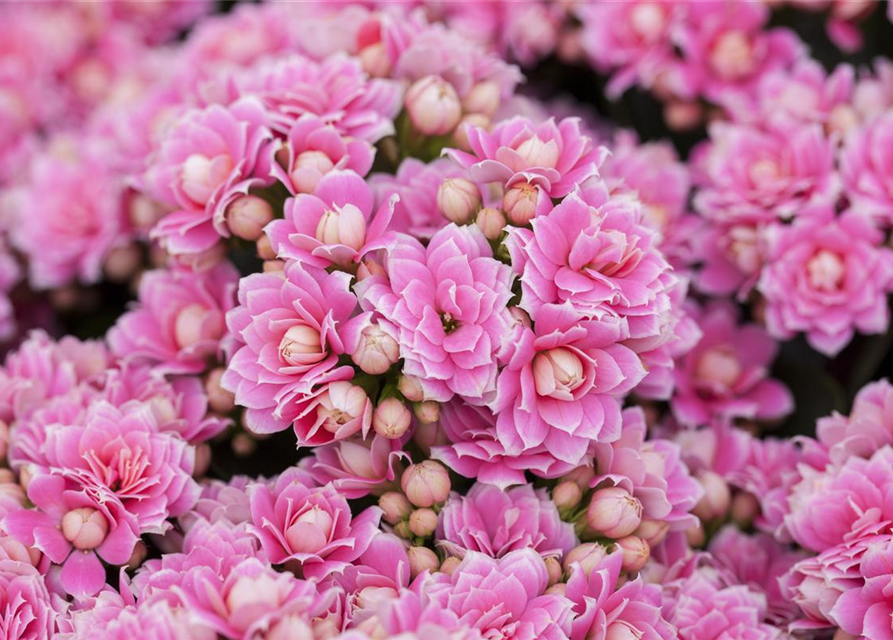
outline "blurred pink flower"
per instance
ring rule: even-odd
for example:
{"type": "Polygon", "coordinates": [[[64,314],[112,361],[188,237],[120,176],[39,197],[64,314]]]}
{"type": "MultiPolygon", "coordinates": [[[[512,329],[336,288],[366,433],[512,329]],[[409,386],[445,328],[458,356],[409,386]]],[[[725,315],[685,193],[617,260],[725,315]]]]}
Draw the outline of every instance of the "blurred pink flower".
{"type": "Polygon", "coordinates": [[[840,161],[840,170],[847,196],[851,201],[853,210],[861,215],[868,215],[886,229],[893,225],[893,180],[890,176],[893,169],[893,155],[890,151],[893,134],[893,114],[887,113],[870,121],[847,137],[840,161]]]}

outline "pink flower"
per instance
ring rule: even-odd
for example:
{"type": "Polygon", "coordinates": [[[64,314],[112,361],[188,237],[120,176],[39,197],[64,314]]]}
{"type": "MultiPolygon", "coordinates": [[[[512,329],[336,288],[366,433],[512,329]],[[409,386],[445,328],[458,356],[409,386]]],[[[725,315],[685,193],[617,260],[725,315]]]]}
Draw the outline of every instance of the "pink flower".
{"type": "Polygon", "coordinates": [[[852,456],[868,458],[877,450],[886,445],[893,444],[893,388],[888,381],[884,379],[864,386],[855,397],[850,415],[843,416],[836,412],[830,416],[819,419],[816,427],[818,440],[829,449],[829,456],[833,463],[841,464],[852,456]]]}
{"type": "Polygon", "coordinates": [[[302,464],[319,484],[331,483],[333,487],[349,499],[360,498],[395,480],[400,459],[408,459],[407,454],[403,453],[400,439],[385,438],[376,434],[365,439],[359,434],[318,448],[313,451],[313,456],[302,460],[302,464]]]}
{"type": "Polygon", "coordinates": [[[16,331],[17,324],[13,302],[10,298],[11,291],[22,278],[22,271],[17,261],[10,250],[5,240],[0,240],[0,340],[7,340],[13,337],[16,331]]]}
{"type": "Polygon", "coordinates": [[[893,540],[882,543],[872,544],[865,552],[861,559],[859,570],[866,583],[862,587],[849,590],[839,597],[831,612],[841,629],[852,635],[868,638],[889,638],[891,634],[890,619],[893,615],[893,598],[890,593],[891,575],[891,560],[893,560],[893,540]]]}
{"type": "Polygon", "coordinates": [[[807,334],[807,339],[812,346],[826,355],[835,355],[849,342],[857,329],[863,333],[883,333],[890,322],[886,296],[893,287],[893,252],[879,245],[881,238],[866,219],[856,215],[847,214],[832,220],[824,210],[818,214],[783,230],[774,244],[770,263],[761,276],[758,288],[767,300],[766,327],[773,337],[786,339],[801,331],[807,334]]]}
{"type": "Polygon", "coordinates": [[[404,363],[403,372],[420,378],[427,399],[446,401],[456,394],[480,403],[495,390],[497,368],[496,353],[502,342],[510,321],[506,305],[511,295],[511,269],[493,258],[490,245],[476,226],[458,227],[452,224],[437,232],[426,247],[413,238],[401,234],[387,246],[386,275],[366,278],[357,287],[364,308],[381,314],[381,327],[398,342],[404,363]]]}
{"type": "Polygon", "coordinates": [[[462,557],[469,551],[478,551],[496,559],[518,549],[531,548],[543,555],[562,556],[578,543],[572,524],[562,521],[555,505],[544,490],[535,491],[531,485],[527,484],[504,491],[494,485],[477,483],[463,496],[454,492],[440,513],[436,535],[438,544],[454,555],[462,557]]]}
{"type": "Polygon", "coordinates": [[[382,239],[392,216],[395,202],[394,197],[383,202],[373,217],[373,195],[370,188],[361,177],[352,171],[331,171],[321,178],[312,194],[302,193],[286,201],[283,220],[274,220],[265,230],[279,258],[300,261],[306,265],[325,269],[332,265],[348,268],[360,258],[366,246],[382,239]]]}
{"type": "Polygon", "coordinates": [[[205,480],[201,488],[201,493],[194,507],[188,512],[179,518],[179,523],[185,532],[190,532],[197,522],[204,520],[212,524],[221,521],[234,525],[238,525],[250,521],[250,505],[247,488],[257,480],[247,476],[235,475],[227,482],[216,480],[205,480]]]}
{"type": "Polygon", "coordinates": [[[19,640],[48,640],[55,637],[57,615],[42,575],[30,564],[7,559],[0,560],[0,626],[8,638],[19,640]]]}
{"type": "Polygon", "coordinates": [[[621,420],[618,399],[642,379],[645,372],[639,360],[631,350],[617,343],[625,336],[626,326],[621,320],[606,316],[599,320],[585,319],[568,301],[563,304],[546,304],[539,309],[534,327],[523,330],[497,381],[497,396],[489,405],[497,416],[497,433],[509,453],[518,454],[541,445],[559,460],[576,466],[582,460],[591,441],[610,442],[620,437],[621,420]]]}
{"type": "Polygon", "coordinates": [[[121,316],[108,335],[108,343],[117,357],[151,365],[157,373],[199,373],[205,369],[207,360],[217,355],[220,341],[226,331],[225,314],[233,306],[238,272],[230,263],[223,262],[206,272],[196,272],[179,268],[151,271],[141,277],[137,306],[121,316]]]}
{"type": "Polygon", "coordinates": [[[764,265],[768,262],[770,253],[770,239],[777,235],[778,224],[774,222],[724,222],[710,221],[708,227],[700,232],[699,244],[702,248],[701,260],[702,264],[695,278],[695,285],[698,290],[713,296],[726,296],[737,294],[738,299],[745,299],[756,285],[764,265]]]}
{"type": "Polygon", "coordinates": [[[227,324],[237,340],[221,384],[236,395],[236,403],[247,408],[246,421],[249,428],[264,433],[280,431],[293,423],[301,444],[315,445],[330,442],[337,431],[339,439],[353,434],[328,424],[320,431],[323,420],[312,422],[317,413],[315,405],[305,421],[296,403],[326,391],[314,388],[329,382],[349,380],[353,375],[353,367],[338,365],[339,356],[353,353],[368,314],[354,315],[358,301],[350,289],[350,276],[342,272],[330,273],[293,261],[286,268],[283,276],[271,274],[254,274],[242,279],[239,289],[239,305],[227,315],[227,324]]]}
{"type": "MultiPolygon", "coordinates": [[[[190,612],[182,608],[172,608],[168,603],[160,602],[136,606],[126,606],[121,602],[104,606],[96,606],[71,613],[67,623],[71,627],[70,631],[54,636],[62,640],[127,640],[137,637],[150,637],[156,640],[214,640],[219,636],[211,627],[192,620],[190,612]]],[[[103,592],[101,597],[111,592],[103,592]]]]}
{"type": "Polygon", "coordinates": [[[250,490],[253,531],[260,541],[271,562],[276,565],[294,561],[301,566],[304,576],[320,579],[334,572],[340,572],[363,553],[377,534],[381,511],[378,507],[370,507],[352,519],[347,500],[330,485],[308,488],[299,475],[286,472],[271,484],[255,484],[250,490]]]}
{"type": "Polygon", "coordinates": [[[225,224],[225,208],[239,195],[245,194],[253,186],[260,186],[270,181],[270,143],[272,136],[266,125],[267,115],[258,100],[244,99],[225,108],[217,105],[185,113],[167,132],[144,177],[148,193],[161,203],[176,209],[159,222],[152,232],[152,237],[160,239],[168,252],[174,254],[192,254],[208,250],[222,237],[230,236],[225,224]]]}
{"type": "Polygon", "coordinates": [[[437,572],[423,586],[424,592],[434,604],[458,616],[461,623],[479,631],[485,637],[541,638],[545,640],[564,640],[570,637],[571,619],[571,602],[560,595],[542,595],[548,583],[548,574],[544,561],[537,552],[531,549],[521,549],[510,553],[498,560],[470,550],[451,576],[437,572]]]}
{"type": "Polygon", "coordinates": [[[595,146],[592,140],[581,133],[579,118],[566,118],[557,123],[552,118],[538,125],[523,117],[516,117],[500,122],[489,132],[481,128],[468,126],[467,135],[472,154],[450,148],[445,153],[461,166],[470,170],[470,179],[483,183],[498,182],[508,188],[519,183],[532,183],[542,188],[551,198],[562,198],[587,179],[598,174],[598,169],[606,154],[606,150],[595,146]]]}
{"type": "Polygon", "coordinates": [[[893,169],[893,157],[890,153],[890,140],[893,135],[893,115],[887,113],[874,119],[848,136],[841,157],[841,174],[847,195],[851,201],[853,210],[871,217],[887,228],[893,224],[893,180],[890,176],[893,169]]]}
{"type": "Polygon", "coordinates": [[[315,115],[307,114],[298,119],[289,130],[285,140],[286,146],[280,148],[276,155],[277,161],[272,167],[273,174],[280,180],[293,195],[297,193],[313,193],[323,176],[334,170],[350,170],[364,177],[372,166],[375,150],[368,141],[343,137],[332,124],[328,124],[315,115]]]}
{"type": "Polygon", "coordinates": [[[671,404],[676,419],[687,426],[700,426],[739,418],[763,420],[779,419],[793,410],[793,397],[782,383],[767,377],[779,346],[756,324],[739,324],[737,308],[732,305],[719,302],[710,305],[695,316],[704,335],[696,346],[678,361],[674,373],[676,388],[671,404]]]}
{"type": "Polygon", "coordinates": [[[754,222],[805,216],[817,210],[804,207],[810,204],[832,204],[839,189],[837,174],[833,171],[835,142],[825,135],[820,125],[793,125],[789,123],[766,130],[743,125],[716,123],[710,127],[710,142],[701,160],[705,184],[694,200],[695,206],[702,214],[718,221],[733,222],[754,222]]]}

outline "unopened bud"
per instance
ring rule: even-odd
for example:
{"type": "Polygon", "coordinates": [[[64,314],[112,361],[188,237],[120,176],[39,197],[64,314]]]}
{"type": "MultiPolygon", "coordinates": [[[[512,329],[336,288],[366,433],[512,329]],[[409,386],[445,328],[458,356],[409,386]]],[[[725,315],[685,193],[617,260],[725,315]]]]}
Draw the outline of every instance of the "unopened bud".
{"type": "Polygon", "coordinates": [[[731,494],[729,486],[725,479],[713,471],[704,471],[697,476],[704,490],[704,496],[691,512],[703,521],[709,521],[726,517],[731,501],[731,494]]]}
{"type": "Polygon", "coordinates": [[[475,85],[464,98],[462,103],[464,110],[468,113],[474,113],[483,114],[490,117],[494,116],[498,110],[500,105],[500,90],[498,84],[491,80],[484,80],[475,85]]]}
{"type": "Polygon", "coordinates": [[[233,409],[234,405],[234,394],[222,387],[221,382],[225,369],[221,367],[212,370],[208,375],[205,386],[209,407],[212,411],[223,414],[227,413],[233,409]]]}
{"type": "Polygon", "coordinates": [[[548,574],[549,577],[548,586],[552,586],[560,581],[562,577],[563,571],[561,564],[555,557],[549,556],[544,559],[548,574]]]}
{"type": "Polygon", "coordinates": [[[450,556],[444,560],[439,569],[439,571],[446,574],[451,576],[455,571],[461,563],[460,559],[456,557],[450,556]]]}
{"type": "Polygon", "coordinates": [[[617,546],[622,550],[623,561],[622,566],[623,570],[629,572],[637,572],[643,568],[647,562],[650,556],[650,545],[642,538],[634,535],[630,535],[616,541],[617,546]]]}
{"type": "Polygon", "coordinates": [[[528,183],[521,183],[508,189],[503,196],[502,207],[506,214],[509,221],[516,226],[526,226],[536,216],[537,205],[539,193],[536,187],[528,183]]]}
{"type": "Polygon", "coordinates": [[[401,493],[394,491],[390,491],[383,494],[379,499],[378,504],[383,512],[383,519],[389,524],[394,525],[408,517],[412,510],[412,506],[408,499],[401,493]]]}
{"type": "Polygon", "coordinates": [[[451,484],[448,472],[440,463],[432,460],[426,460],[418,464],[410,465],[404,472],[401,479],[401,486],[406,496],[412,504],[418,507],[430,507],[446,500],[449,495],[451,484]]]}
{"type": "Polygon", "coordinates": [[[422,387],[418,378],[405,374],[400,376],[398,383],[398,389],[403,396],[408,400],[412,402],[420,402],[424,400],[424,392],[422,387]]]}
{"type": "Polygon", "coordinates": [[[234,200],[226,209],[225,217],[228,229],[235,236],[250,241],[257,241],[263,233],[263,229],[274,217],[272,207],[265,199],[252,195],[243,195],[234,200]]]}
{"type": "Polygon", "coordinates": [[[391,397],[380,402],[374,411],[372,425],[375,432],[388,439],[396,439],[402,437],[409,429],[411,422],[411,413],[399,399],[391,397]]]}
{"type": "Polygon", "coordinates": [[[419,537],[424,538],[431,536],[434,532],[437,526],[438,520],[437,514],[430,508],[422,508],[414,511],[410,514],[409,521],[409,527],[413,534],[419,537]]]}
{"type": "Polygon", "coordinates": [[[732,518],[740,527],[745,528],[749,527],[760,513],[761,509],[759,501],[751,492],[743,491],[736,494],[732,501],[731,510],[731,514],[732,518]]]}
{"type": "Polygon", "coordinates": [[[574,563],[578,563],[585,574],[588,577],[592,570],[600,565],[607,555],[607,550],[601,545],[597,543],[583,543],[573,548],[565,555],[563,563],[564,571],[569,571],[574,563]]]}
{"type": "Polygon", "coordinates": [[[482,198],[478,188],[472,181],[462,178],[448,178],[442,182],[438,189],[436,198],[438,210],[447,220],[461,225],[469,222],[481,206],[482,198]]]}
{"type": "Polygon", "coordinates": [[[421,402],[413,403],[413,410],[416,417],[421,423],[427,425],[435,423],[439,419],[440,411],[440,404],[435,401],[425,401],[421,402]]]}
{"type": "Polygon", "coordinates": [[[557,485],[552,492],[552,499],[558,509],[564,512],[569,511],[579,505],[582,499],[582,492],[579,487],[574,481],[566,480],[557,485]]]}
{"type": "Polygon", "coordinates": [[[453,86],[440,77],[431,75],[421,79],[415,82],[406,93],[405,102],[406,108],[413,126],[423,134],[435,136],[444,135],[452,131],[460,121],[462,114],[462,107],[458,96],[453,86]]]}
{"type": "Polygon", "coordinates": [[[366,373],[373,375],[380,375],[386,372],[399,358],[399,347],[396,341],[377,324],[369,324],[361,333],[356,349],[351,357],[354,363],[366,373]]]}
{"type": "Polygon", "coordinates": [[[493,241],[497,240],[500,236],[507,223],[505,215],[501,210],[489,207],[480,210],[475,219],[475,223],[487,239],[493,241]]]}
{"type": "Polygon", "coordinates": [[[409,559],[411,575],[413,579],[425,571],[432,572],[436,571],[440,565],[439,560],[435,552],[426,547],[415,547],[411,547],[407,552],[409,559]]]}
{"type": "Polygon", "coordinates": [[[587,521],[590,527],[596,532],[610,538],[621,538],[633,533],[640,524],[642,519],[642,503],[625,490],[619,487],[609,487],[596,491],[593,495],[587,511],[587,521]]]}

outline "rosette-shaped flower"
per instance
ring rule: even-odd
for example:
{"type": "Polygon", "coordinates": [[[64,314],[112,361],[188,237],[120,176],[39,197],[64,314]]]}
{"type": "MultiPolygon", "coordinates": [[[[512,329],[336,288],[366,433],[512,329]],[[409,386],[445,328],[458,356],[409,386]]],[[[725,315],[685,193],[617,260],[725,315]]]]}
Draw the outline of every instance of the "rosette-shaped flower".
{"type": "Polygon", "coordinates": [[[205,520],[211,524],[221,521],[234,525],[250,521],[250,504],[248,496],[248,487],[255,482],[255,479],[242,475],[235,475],[227,482],[216,480],[205,480],[202,485],[200,495],[194,507],[188,512],[179,518],[179,523],[185,532],[189,532],[197,521],[205,520]]]}
{"type": "Polygon", "coordinates": [[[340,439],[353,433],[345,433],[336,416],[327,416],[315,411],[308,430],[301,429],[299,400],[309,396],[317,385],[350,379],[353,375],[353,367],[337,365],[339,356],[352,353],[369,314],[355,315],[357,300],[350,290],[350,276],[342,272],[328,273],[293,261],[285,268],[284,276],[272,274],[252,274],[240,282],[237,306],[226,316],[229,329],[237,341],[221,385],[234,393],[236,403],[247,408],[246,425],[255,432],[268,433],[282,430],[294,422],[300,444],[324,444],[336,436],[340,439]]]}
{"type": "Polygon", "coordinates": [[[557,123],[550,119],[538,125],[526,118],[518,116],[501,122],[490,131],[467,125],[467,138],[472,154],[449,148],[445,153],[461,166],[469,170],[472,181],[483,183],[497,182],[507,188],[518,183],[531,183],[540,187],[552,198],[562,198],[587,179],[598,174],[598,170],[606,154],[606,149],[596,146],[592,139],[582,133],[579,118],[566,118],[557,123]]]}
{"type": "Polygon", "coordinates": [[[496,559],[518,549],[531,548],[543,555],[563,556],[578,542],[572,524],[562,521],[557,509],[545,490],[535,490],[528,483],[505,491],[493,485],[477,483],[463,496],[454,492],[440,512],[436,534],[439,545],[454,555],[461,557],[468,551],[478,551],[496,559]]]}
{"type": "Polygon", "coordinates": [[[850,341],[855,331],[871,334],[885,332],[889,323],[887,293],[893,290],[893,251],[880,245],[879,233],[866,218],[850,213],[834,219],[825,214],[792,225],[781,232],[774,246],[771,258],[758,283],[758,289],[766,299],[766,326],[773,337],[787,339],[799,332],[805,332],[808,342],[817,350],[828,355],[835,355],[850,341]]]}
{"type": "Polygon", "coordinates": [[[702,178],[705,183],[694,199],[695,206],[704,215],[719,221],[768,221],[807,215],[813,210],[802,210],[808,204],[832,204],[839,189],[834,163],[835,141],[826,136],[819,125],[789,125],[766,129],[734,124],[716,123],[710,127],[710,145],[700,159],[702,178]]]}
{"type": "Polygon", "coordinates": [[[730,303],[716,302],[694,314],[703,335],[698,344],[678,361],[674,370],[675,390],[671,403],[674,415],[679,422],[688,426],[701,426],[739,418],[765,420],[781,418],[793,409],[793,399],[788,389],[780,382],[767,376],[778,349],[777,343],[755,324],[739,324],[737,308],[730,303]]]}
{"type": "Polygon", "coordinates": [[[394,481],[399,460],[409,457],[402,451],[401,440],[388,438],[375,434],[363,438],[360,433],[349,438],[316,448],[312,456],[304,459],[301,463],[319,484],[326,484],[331,482],[333,487],[349,499],[355,499],[363,497],[382,485],[394,481]]]}
{"type": "Polygon", "coordinates": [[[660,591],[659,586],[643,584],[641,577],[618,586],[622,565],[622,551],[616,550],[595,567],[586,572],[578,562],[572,565],[565,594],[574,604],[574,614],[571,640],[583,640],[587,638],[632,637],[650,640],[669,640],[676,637],[672,626],[662,617],[660,591]]]}
{"type": "MultiPolygon", "coordinates": [[[[219,637],[216,630],[209,626],[191,619],[190,612],[183,608],[174,608],[166,602],[159,602],[146,605],[125,606],[123,601],[101,605],[101,595],[95,607],[72,612],[66,623],[71,629],[54,637],[60,640],[129,640],[133,638],[151,638],[155,640],[214,640],[219,637]]],[[[104,592],[103,595],[111,595],[113,592],[104,592]]]]}
{"type": "Polygon", "coordinates": [[[877,450],[886,445],[893,445],[893,386],[885,379],[865,385],[855,397],[850,415],[844,416],[836,412],[830,416],[818,420],[816,429],[819,442],[828,448],[831,461],[835,463],[843,463],[851,456],[868,458],[877,450]]]}
{"type": "Polygon", "coordinates": [[[125,360],[152,365],[157,374],[194,374],[204,371],[208,359],[217,355],[220,341],[226,330],[225,313],[234,306],[235,293],[239,277],[237,270],[227,262],[222,262],[205,273],[178,268],[150,271],[141,277],[137,305],[119,318],[108,334],[108,342],[115,355],[125,360]]]}
{"type": "Polygon", "coordinates": [[[270,181],[270,142],[273,136],[266,126],[267,116],[262,105],[255,99],[244,99],[225,108],[218,105],[188,112],[168,131],[157,152],[152,158],[144,179],[148,192],[153,198],[175,210],[160,221],[152,232],[152,236],[161,240],[166,250],[173,254],[195,254],[209,249],[223,236],[230,236],[224,220],[226,207],[239,195],[247,193],[250,188],[270,181]]]}
{"type": "Polygon", "coordinates": [[[418,377],[428,399],[447,401],[455,394],[479,403],[495,389],[497,369],[496,353],[501,346],[511,320],[506,306],[511,296],[511,268],[493,258],[490,245],[476,226],[459,227],[452,224],[437,232],[426,248],[414,238],[400,234],[387,248],[386,275],[367,278],[356,285],[363,307],[382,315],[381,325],[399,344],[404,373],[418,377]]]}
{"type": "Polygon", "coordinates": [[[334,170],[350,170],[364,177],[372,167],[375,151],[368,141],[352,138],[345,138],[331,125],[314,115],[307,114],[298,119],[289,130],[283,147],[275,153],[277,161],[272,166],[273,173],[292,194],[301,193],[313,193],[323,176],[334,170]]]}
{"type": "Polygon", "coordinates": [[[871,545],[865,552],[861,559],[859,570],[866,583],[860,588],[854,588],[841,595],[832,609],[832,615],[842,630],[854,636],[875,639],[889,638],[893,633],[890,620],[893,616],[893,595],[890,590],[893,578],[893,541],[871,545]]]}
{"type": "Polygon", "coordinates": [[[497,432],[507,451],[516,455],[543,444],[549,453],[564,462],[575,465],[581,462],[591,441],[610,442],[620,437],[621,417],[618,398],[634,387],[646,374],[638,357],[628,348],[618,342],[627,336],[624,320],[608,316],[600,320],[587,320],[568,301],[560,305],[548,303],[539,309],[534,327],[523,329],[497,381],[497,394],[490,407],[497,416],[497,432]]]}
{"type": "Polygon", "coordinates": [[[330,485],[319,487],[307,487],[300,474],[285,472],[271,484],[256,484],[249,489],[253,530],[272,564],[282,564],[292,560],[301,565],[304,577],[322,578],[334,572],[339,572],[365,552],[378,530],[381,511],[378,507],[370,507],[353,518],[347,500],[330,485]]]}
{"type": "Polygon", "coordinates": [[[55,637],[57,613],[54,609],[44,578],[31,564],[3,558],[0,562],[0,626],[9,640],[49,640],[55,637]]]}
{"type": "Polygon", "coordinates": [[[671,531],[682,531],[695,524],[695,517],[689,513],[701,498],[703,491],[699,483],[691,476],[687,467],[681,459],[679,446],[667,440],[659,439],[646,440],[647,428],[643,411],[637,408],[628,408],[623,411],[623,426],[619,440],[609,443],[596,443],[591,446],[597,475],[589,482],[591,487],[611,484],[622,488],[637,498],[642,505],[642,519],[666,522],[671,531]]]}
{"type": "Polygon", "coordinates": [[[285,202],[284,219],[273,221],[265,230],[275,251],[280,258],[300,261],[308,265],[324,269],[332,265],[347,267],[358,261],[365,247],[381,238],[388,226],[396,200],[392,198],[383,203],[373,217],[373,194],[368,184],[353,171],[331,171],[321,178],[313,193],[302,193],[285,202]]]}
{"type": "Polygon", "coordinates": [[[510,553],[498,560],[477,552],[469,552],[451,576],[437,572],[421,587],[434,604],[457,615],[461,623],[479,631],[485,637],[540,638],[546,640],[567,640],[570,635],[572,602],[560,595],[542,595],[548,583],[548,573],[542,557],[533,549],[522,549],[510,553]]]}
{"type": "Polygon", "coordinates": [[[711,222],[707,227],[701,230],[699,246],[704,250],[700,256],[702,264],[694,281],[698,290],[714,296],[725,296],[736,295],[740,299],[745,299],[757,283],[763,267],[768,262],[770,254],[770,241],[777,233],[778,223],[750,222],[711,222]]]}
{"type": "Polygon", "coordinates": [[[851,200],[854,210],[870,215],[888,229],[893,223],[893,163],[890,141],[893,137],[893,114],[888,112],[873,120],[848,136],[841,158],[840,170],[847,196],[851,200]]]}
{"type": "Polygon", "coordinates": [[[867,460],[855,457],[849,458],[843,465],[820,472],[809,468],[803,470],[803,479],[794,487],[789,496],[790,512],[785,518],[784,522],[793,539],[802,546],[818,553],[850,539],[863,527],[893,520],[893,448],[886,446],[877,451],[867,460]]]}

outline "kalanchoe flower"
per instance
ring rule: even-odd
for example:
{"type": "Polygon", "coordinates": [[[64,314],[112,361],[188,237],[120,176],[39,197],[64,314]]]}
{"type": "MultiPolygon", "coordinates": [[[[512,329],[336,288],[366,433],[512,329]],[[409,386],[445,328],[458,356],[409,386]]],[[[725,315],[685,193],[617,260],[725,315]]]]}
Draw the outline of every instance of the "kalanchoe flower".
{"type": "Polygon", "coordinates": [[[552,198],[562,198],[587,179],[596,175],[606,153],[606,149],[596,147],[592,140],[581,132],[579,119],[569,117],[557,123],[552,119],[538,125],[525,118],[516,117],[499,123],[489,132],[477,127],[468,126],[467,135],[472,154],[451,148],[445,153],[461,166],[470,170],[470,179],[482,183],[496,182],[508,188],[520,183],[533,183],[540,187],[552,198]]]}
{"type": "Polygon", "coordinates": [[[866,458],[885,445],[893,445],[893,386],[885,379],[867,385],[861,389],[854,400],[852,409],[849,416],[843,416],[836,412],[830,416],[818,420],[816,428],[817,436],[820,443],[829,449],[829,458],[835,463],[843,463],[851,456],[866,458]]]}
{"type": "Polygon", "coordinates": [[[360,433],[349,438],[323,446],[315,448],[312,456],[302,460],[302,466],[321,484],[331,483],[333,487],[349,499],[355,499],[363,497],[374,491],[378,493],[382,486],[394,481],[399,461],[408,457],[402,450],[401,440],[391,439],[375,434],[364,439],[360,433]]]}
{"type": "Polygon", "coordinates": [[[529,484],[503,491],[494,485],[477,483],[463,496],[454,492],[440,512],[436,537],[439,545],[454,555],[461,557],[468,551],[478,551],[497,559],[516,549],[531,548],[543,555],[562,556],[578,543],[572,524],[562,521],[555,505],[544,490],[535,491],[529,484]]]}
{"type": "Polygon", "coordinates": [[[712,221],[706,227],[699,230],[698,234],[703,252],[699,258],[703,262],[694,280],[695,286],[699,291],[715,296],[726,296],[737,294],[738,299],[745,300],[756,285],[763,269],[770,259],[770,241],[778,234],[778,223],[752,222],[722,222],[712,221]]]}
{"type": "Polygon", "coordinates": [[[250,490],[253,529],[273,565],[294,561],[300,565],[304,576],[320,579],[333,572],[339,572],[365,552],[377,532],[382,510],[373,506],[353,518],[347,500],[330,485],[319,487],[308,487],[300,473],[286,472],[270,484],[255,484],[250,490]]]}
{"type": "Polygon", "coordinates": [[[43,576],[31,564],[3,558],[0,562],[0,624],[8,638],[19,640],[49,640],[55,637],[57,614],[43,576]]]}
{"type": "Polygon", "coordinates": [[[890,176],[893,165],[893,158],[890,154],[889,140],[893,132],[893,115],[886,113],[871,121],[848,137],[841,158],[841,174],[847,195],[850,199],[854,210],[869,216],[887,228],[893,225],[893,181],[890,176]]]}
{"type": "Polygon", "coordinates": [[[510,321],[506,305],[511,296],[511,269],[494,259],[488,242],[476,226],[458,227],[452,224],[437,232],[426,248],[413,238],[401,234],[387,246],[386,276],[373,276],[362,281],[356,286],[364,308],[380,314],[382,328],[397,340],[404,363],[403,373],[419,377],[427,399],[447,401],[455,394],[479,403],[494,392],[497,372],[496,351],[500,348],[510,321]]]}
{"type": "Polygon", "coordinates": [[[284,277],[273,274],[251,274],[239,283],[239,305],[227,314],[227,323],[235,339],[229,364],[222,380],[223,387],[235,393],[236,403],[247,408],[246,423],[250,429],[263,433],[281,431],[293,423],[301,444],[322,444],[331,440],[335,431],[339,431],[339,438],[353,435],[327,426],[320,431],[325,416],[318,416],[317,401],[306,414],[297,402],[327,394],[327,383],[352,379],[353,367],[337,365],[339,356],[353,352],[369,314],[354,315],[358,301],[349,288],[350,276],[342,272],[329,273],[300,262],[292,262],[285,268],[284,277]]]}
{"type": "Polygon", "coordinates": [[[889,619],[893,616],[893,598],[888,590],[891,580],[891,560],[893,560],[893,541],[872,545],[867,549],[861,559],[859,570],[866,583],[862,587],[849,590],[839,597],[832,610],[832,616],[844,631],[855,636],[870,638],[883,638],[889,635],[890,629],[889,619]]]}
{"type": "Polygon", "coordinates": [[[150,637],[159,640],[214,640],[218,637],[217,633],[212,627],[193,620],[189,611],[183,608],[172,608],[166,601],[136,606],[125,606],[125,602],[104,603],[103,598],[120,597],[110,592],[103,592],[98,598],[94,607],[73,611],[66,623],[72,629],[57,636],[60,640],[125,640],[136,637],[150,637]]]}

